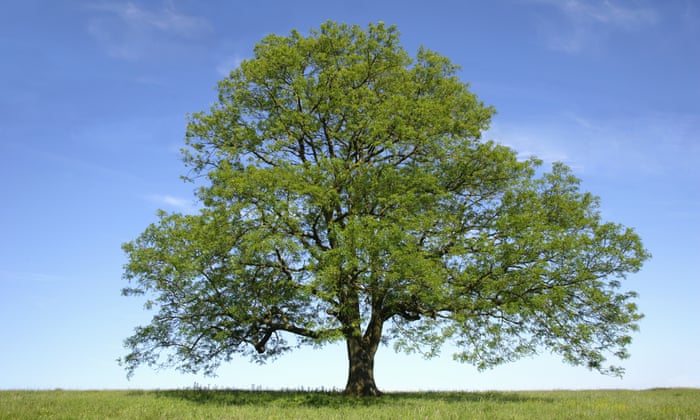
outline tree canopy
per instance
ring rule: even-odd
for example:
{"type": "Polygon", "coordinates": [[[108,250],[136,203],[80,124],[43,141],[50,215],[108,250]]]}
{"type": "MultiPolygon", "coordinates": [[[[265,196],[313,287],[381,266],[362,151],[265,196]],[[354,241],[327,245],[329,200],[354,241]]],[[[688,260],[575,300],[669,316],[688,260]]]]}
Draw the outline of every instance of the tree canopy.
{"type": "Polygon", "coordinates": [[[156,311],[150,324],[138,327],[125,343],[130,352],[122,360],[130,374],[139,364],[174,366],[186,371],[214,373],[218,365],[241,353],[261,362],[299,346],[345,341],[349,362],[346,392],[353,395],[379,395],[373,375],[374,357],[380,343],[392,343],[397,350],[435,356],[447,340],[458,348],[455,359],[487,368],[547,349],[559,354],[568,362],[612,374],[622,374],[622,368],[608,364],[607,357],[626,358],[630,335],[641,317],[634,303],[635,293],[621,289],[621,279],[640,268],[647,255],[638,236],[629,228],[601,220],[598,198],[580,189],[580,182],[563,163],[555,163],[547,173],[536,158],[520,159],[515,150],[481,138],[495,110],[483,104],[457,75],[458,67],[445,57],[422,47],[413,58],[400,46],[397,28],[379,23],[364,28],[328,22],[304,36],[295,30],[286,36],[268,35],[255,47],[254,54],[218,84],[218,100],[209,110],[190,115],[184,157],[191,179],[199,179],[201,208],[196,214],[160,213],[157,221],[124,248],[128,258],[124,276],[131,283],[122,293],[147,296],[147,307],[156,311]]]}

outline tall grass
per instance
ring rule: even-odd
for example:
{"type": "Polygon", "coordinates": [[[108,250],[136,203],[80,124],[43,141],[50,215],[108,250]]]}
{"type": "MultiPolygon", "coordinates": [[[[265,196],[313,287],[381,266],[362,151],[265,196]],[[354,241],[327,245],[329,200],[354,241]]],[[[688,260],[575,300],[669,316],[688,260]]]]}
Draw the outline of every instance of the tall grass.
{"type": "Polygon", "coordinates": [[[661,389],[641,391],[557,391],[525,392],[444,392],[390,393],[380,398],[363,399],[346,397],[336,392],[322,391],[262,391],[194,389],[153,391],[0,391],[0,419],[283,419],[502,419],[700,419],[700,389],[661,389]]]}

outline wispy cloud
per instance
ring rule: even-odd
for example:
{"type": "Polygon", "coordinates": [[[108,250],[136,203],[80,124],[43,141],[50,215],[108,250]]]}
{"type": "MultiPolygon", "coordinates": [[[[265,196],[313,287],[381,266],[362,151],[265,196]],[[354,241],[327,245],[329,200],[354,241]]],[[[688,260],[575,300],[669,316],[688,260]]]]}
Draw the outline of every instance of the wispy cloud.
{"type": "Polygon", "coordinates": [[[548,164],[555,162],[562,162],[572,166],[581,165],[581,162],[576,162],[570,157],[570,152],[558,136],[558,131],[555,127],[542,124],[536,126],[528,124],[510,124],[494,123],[485,136],[513,149],[517,152],[520,159],[528,159],[532,157],[536,157],[548,164]]]}
{"type": "Polygon", "coordinates": [[[130,60],[139,59],[160,49],[177,39],[184,40],[190,40],[195,39],[211,31],[211,27],[207,20],[201,17],[189,15],[178,11],[172,3],[166,3],[162,8],[150,10],[131,2],[102,2],[93,4],[88,8],[93,14],[88,22],[88,31],[106,50],[109,55],[116,58],[130,60]]]}
{"type": "Polygon", "coordinates": [[[231,56],[226,58],[219,63],[216,67],[217,74],[223,77],[228,76],[231,71],[239,67],[244,60],[241,56],[235,54],[231,56]]]}
{"type": "Polygon", "coordinates": [[[195,206],[193,200],[175,196],[167,195],[154,194],[148,196],[147,199],[152,202],[162,206],[177,210],[182,211],[187,213],[194,212],[195,206]]]}
{"type": "Polygon", "coordinates": [[[495,124],[487,135],[517,150],[522,157],[536,156],[548,163],[561,161],[574,168],[577,172],[613,176],[632,176],[675,177],[685,179],[696,179],[700,184],[700,173],[697,163],[700,158],[700,144],[695,133],[700,132],[700,118],[691,115],[669,114],[652,114],[612,119],[602,119],[568,113],[560,115],[555,122],[550,118],[545,121],[530,121],[526,123],[495,124]]]}
{"type": "Polygon", "coordinates": [[[566,15],[575,20],[596,22],[602,24],[628,29],[632,29],[649,24],[655,23],[657,18],[656,14],[652,9],[644,8],[630,8],[619,5],[611,1],[607,0],[601,2],[593,0],[569,0],[565,1],[549,1],[549,3],[560,8],[566,15]]]}
{"type": "Polygon", "coordinates": [[[38,283],[42,284],[58,282],[64,280],[64,277],[59,275],[42,273],[0,270],[0,282],[7,283],[11,282],[28,283],[38,283]]]}
{"type": "Polygon", "coordinates": [[[563,21],[543,19],[540,23],[540,29],[544,36],[548,47],[554,50],[570,53],[576,53],[594,44],[608,33],[612,31],[636,31],[655,24],[658,19],[658,14],[652,8],[627,6],[611,0],[529,0],[530,2],[544,5],[555,9],[563,17],[563,21]]]}
{"type": "Polygon", "coordinates": [[[196,34],[208,26],[206,22],[203,18],[189,16],[178,12],[172,4],[168,4],[161,10],[152,11],[144,9],[130,2],[124,3],[103,3],[94,7],[98,10],[101,10],[117,16],[126,24],[132,27],[144,29],[154,29],[163,32],[169,32],[187,36],[196,34]]]}

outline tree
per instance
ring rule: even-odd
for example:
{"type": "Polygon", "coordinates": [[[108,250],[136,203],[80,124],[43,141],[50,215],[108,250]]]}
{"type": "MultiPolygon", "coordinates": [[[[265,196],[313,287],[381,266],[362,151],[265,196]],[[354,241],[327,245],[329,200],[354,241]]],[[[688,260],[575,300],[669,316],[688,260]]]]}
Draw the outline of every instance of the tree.
{"type": "Polygon", "coordinates": [[[566,361],[611,374],[622,374],[622,368],[606,365],[606,357],[623,358],[639,318],[633,292],[620,291],[620,279],[638,270],[648,255],[633,230],[600,219],[598,198],[579,189],[579,180],[560,162],[545,174],[537,159],[521,160],[514,150],[480,138],[495,111],[480,101],[456,75],[457,66],[435,52],[421,48],[412,59],[400,45],[397,28],[380,23],[363,28],[328,22],[305,37],[295,31],[288,36],[267,35],[255,48],[253,58],[245,61],[218,85],[218,100],[210,110],[190,115],[184,157],[191,179],[200,181],[198,214],[159,214],[159,220],[123,248],[127,254],[125,295],[147,295],[147,307],[158,309],[149,325],[140,327],[124,342],[130,353],[122,360],[130,374],[140,364],[177,367],[185,371],[213,373],[220,363],[240,353],[260,362],[301,345],[318,345],[341,340],[346,343],[349,365],[346,394],[379,395],[372,370],[379,343],[393,342],[395,349],[434,356],[448,339],[460,349],[454,357],[483,369],[547,349],[562,355],[566,361]]]}

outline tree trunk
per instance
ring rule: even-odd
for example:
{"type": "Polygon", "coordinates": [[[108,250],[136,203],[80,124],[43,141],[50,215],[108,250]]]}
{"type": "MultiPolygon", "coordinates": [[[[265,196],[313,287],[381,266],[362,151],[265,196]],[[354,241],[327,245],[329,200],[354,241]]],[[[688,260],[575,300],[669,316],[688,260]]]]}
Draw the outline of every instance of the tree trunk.
{"type": "Polygon", "coordinates": [[[361,337],[351,337],[346,340],[348,354],[349,366],[348,379],[344,393],[351,396],[361,397],[378,396],[383,395],[376,386],[374,378],[374,359],[378,345],[366,343],[361,337]]]}

